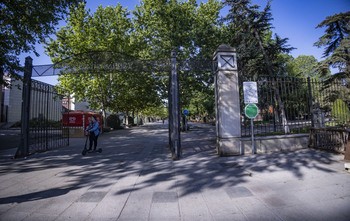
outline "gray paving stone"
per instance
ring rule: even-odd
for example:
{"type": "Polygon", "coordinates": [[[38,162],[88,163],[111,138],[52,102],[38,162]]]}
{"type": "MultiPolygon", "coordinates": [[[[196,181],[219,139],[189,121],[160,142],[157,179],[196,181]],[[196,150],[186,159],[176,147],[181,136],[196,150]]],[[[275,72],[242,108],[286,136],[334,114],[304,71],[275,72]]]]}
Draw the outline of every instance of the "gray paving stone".
{"type": "Polygon", "coordinates": [[[49,201],[47,200],[32,200],[27,202],[23,201],[19,202],[21,203],[16,203],[12,208],[8,210],[3,214],[1,214],[1,217],[11,214],[20,214],[24,213],[28,215],[34,212],[43,205],[44,205],[49,201]]]}
{"type": "Polygon", "coordinates": [[[176,201],[174,202],[162,202],[152,203],[152,204],[149,217],[150,220],[181,220],[180,215],[179,206],[176,199],[176,201]]]}
{"type": "Polygon", "coordinates": [[[179,205],[180,209],[181,217],[183,220],[187,220],[189,221],[193,219],[194,220],[213,220],[212,214],[210,212],[207,206],[207,204],[205,200],[200,193],[191,193],[193,194],[180,195],[179,200],[179,205]]]}
{"type": "Polygon", "coordinates": [[[184,221],[211,221],[213,220],[212,217],[208,216],[204,216],[204,217],[201,215],[195,216],[197,215],[184,215],[180,218],[184,221]]]}
{"type": "Polygon", "coordinates": [[[321,201],[315,209],[322,219],[326,220],[326,218],[335,220],[350,220],[350,208],[349,210],[350,202],[350,197],[344,197],[346,198],[341,197],[343,198],[339,198],[327,201],[321,201]]]}
{"type": "Polygon", "coordinates": [[[256,211],[265,211],[269,210],[265,203],[264,203],[259,199],[255,197],[247,197],[243,198],[238,198],[232,199],[232,203],[239,208],[240,211],[244,214],[253,214],[258,212],[256,211]]]}
{"type": "Polygon", "coordinates": [[[237,187],[227,188],[225,189],[230,198],[238,198],[249,197],[253,196],[253,195],[250,190],[245,187],[241,186],[237,187]]]}
{"type": "Polygon", "coordinates": [[[2,221],[16,221],[25,219],[25,218],[30,215],[29,214],[25,212],[10,212],[12,213],[7,213],[1,214],[0,219],[2,221]]]}
{"type": "Polygon", "coordinates": [[[284,220],[282,219],[277,215],[272,212],[273,211],[265,210],[258,210],[260,211],[256,211],[256,213],[246,213],[245,216],[247,220],[258,220],[275,221],[280,221],[284,220]]]}
{"type": "Polygon", "coordinates": [[[150,192],[139,190],[132,192],[129,197],[125,203],[125,205],[118,219],[123,220],[148,220],[148,219],[150,212],[151,204],[152,200],[153,192],[150,192]]]}
{"type": "Polygon", "coordinates": [[[16,205],[13,203],[9,203],[7,204],[0,204],[0,214],[4,214],[5,212],[9,210],[16,205]]]}
{"type": "Polygon", "coordinates": [[[279,208],[273,211],[284,220],[298,221],[301,220],[319,220],[323,221],[332,220],[336,220],[345,221],[344,216],[341,215],[329,210],[325,208],[323,208],[324,211],[320,213],[320,210],[316,209],[316,207],[308,205],[302,204],[304,205],[293,206],[295,207],[289,207],[279,208]]]}
{"type": "Polygon", "coordinates": [[[76,202],[71,205],[62,213],[61,213],[57,219],[58,220],[62,220],[66,219],[71,220],[85,220],[93,210],[96,206],[96,203],[78,202],[76,202]]]}
{"type": "Polygon", "coordinates": [[[113,220],[117,220],[118,217],[123,209],[129,195],[129,193],[121,194],[116,195],[115,192],[111,192],[105,196],[102,201],[98,203],[98,204],[93,210],[90,214],[87,220],[108,220],[112,219],[113,220]]]}
{"type": "Polygon", "coordinates": [[[87,188],[83,188],[75,190],[69,191],[69,194],[67,194],[59,196],[52,198],[48,202],[41,205],[35,212],[37,212],[41,214],[44,214],[58,216],[64,212],[68,208],[81,197],[81,195],[85,193],[87,190],[87,188]]]}
{"type": "Polygon", "coordinates": [[[233,203],[231,199],[226,192],[227,191],[221,190],[207,190],[202,192],[202,194],[205,200],[206,204],[212,215],[215,221],[216,220],[244,220],[244,216],[239,208],[233,203]]]}
{"type": "Polygon", "coordinates": [[[53,221],[57,219],[58,217],[59,216],[50,215],[46,214],[34,213],[26,217],[23,221],[53,221]]]}
{"type": "Polygon", "coordinates": [[[80,202],[93,202],[97,203],[101,201],[105,196],[108,193],[106,192],[87,192],[81,196],[77,201],[80,202]]]}
{"type": "Polygon", "coordinates": [[[217,214],[215,217],[215,221],[225,221],[229,220],[240,221],[249,221],[246,216],[245,216],[242,214],[232,214],[228,216],[229,215],[221,214],[217,214]]]}
{"type": "Polygon", "coordinates": [[[178,196],[176,192],[154,192],[153,194],[152,201],[153,205],[155,203],[177,203],[178,201],[178,196]]]}
{"type": "Polygon", "coordinates": [[[71,147],[32,156],[26,160],[12,160],[0,158],[0,220],[78,220],[96,221],[127,220],[182,220],[187,221],[252,220],[350,220],[349,210],[350,200],[350,174],[345,171],[338,155],[308,149],[291,152],[220,158],[215,153],[215,127],[199,123],[194,130],[181,134],[184,153],[181,160],[173,161],[167,148],[168,142],[167,125],[154,123],[138,128],[116,131],[101,135],[99,144],[104,148],[104,153],[81,157],[81,141],[72,139],[71,147]]]}

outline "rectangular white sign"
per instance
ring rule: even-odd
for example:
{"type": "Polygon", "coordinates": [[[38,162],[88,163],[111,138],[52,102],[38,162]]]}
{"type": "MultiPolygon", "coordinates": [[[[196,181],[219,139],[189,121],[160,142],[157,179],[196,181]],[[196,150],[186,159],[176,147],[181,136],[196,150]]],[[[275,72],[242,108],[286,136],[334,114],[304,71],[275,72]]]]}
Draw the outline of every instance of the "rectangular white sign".
{"type": "Polygon", "coordinates": [[[257,84],[257,82],[243,82],[244,101],[245,104],[257,104],[258,102],[257,84]]]}

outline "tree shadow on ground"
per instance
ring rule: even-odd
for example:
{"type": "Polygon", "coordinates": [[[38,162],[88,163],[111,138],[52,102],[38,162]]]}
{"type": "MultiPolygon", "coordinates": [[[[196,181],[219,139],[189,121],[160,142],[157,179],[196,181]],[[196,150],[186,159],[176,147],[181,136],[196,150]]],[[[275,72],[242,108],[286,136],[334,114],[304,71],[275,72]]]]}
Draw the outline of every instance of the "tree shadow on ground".
{"type": "Polygon", "coordinates": [[[259,173],[275,173],[286,171],[297,179],[304,178],[304,168],[312,169],[326,173],[332,173],[336,171],[328,166],[337,162],[331,153],[312,150],[306,150],[234,157],[220,157],[215,154],[215,126],[200,124],[192,125],[192,130],[181,134],[183,152],[182,159],[178,161],[173,161],[168,147],[168,134],[167,125],[157,124],[151,125],[125,130],[114,131],[103,135],[99,138],[99,145],[104,151],[100,154],[89,154],[85,156],[80,155],[83,148],[83,138],[71,140],[71,146],[57,150],[31,156],[26,160],[20,160],[0,159],[0,185],[2,189],[10,188],[13,178],[17,181],[14,185],[27,184],[25,191],[21,192],[15,192],[10,196],[0,198],[0,204],[31,201],[46,198],[50,198],[67,194],[73,190],[83,188],[108,188],[132,178],[132,182],[123,183],[122,188],[114,193],[117,195],[164,184],[169,191],[179,191],[179,197],[209,189],[228,188],[242,185],[259,173]],[[41,182],[53,182],[53,186],[42,185],[41,182]]]}
{"type": "Polygon", "coordinates": [[[210,189],[222,187],[231,187],[244,184],[249,181],[252,177],[262,174],[280,174],[283,172],[287,179],[302,179],[306,176],[305,169],[314,170],[325,173],[334,173],[338,171],[330,165],[340,162],[335,157],[337,154],[311,149],[304,149],[296,151],[287,151],[243,156],[221,157],[216,156],[215,131],[215,127],[211,127],[207,125],[197,130],[192,131],[198,136],[182,135],[182,145],[184,152],[182,159],[176,163],[177,172],[184,178],[178,181],[177,186],[184,190],[183,195],[190,194],[194,192],[198,192],[204,189],[210,189]],[[205,156],[211,156],[210,158],[205,156]]]}
{"type": "Polygon", "coordinates": [[[70,187],[64,188],[55,188],[39,191],[26,194],[12,196],[8,197],[0,198],[0,204],[23,203],[24,202],[34,201],[51,198],[67,194],[68,193],[73,190],[77,189],[77,187],[73,186],[70,187]]]}

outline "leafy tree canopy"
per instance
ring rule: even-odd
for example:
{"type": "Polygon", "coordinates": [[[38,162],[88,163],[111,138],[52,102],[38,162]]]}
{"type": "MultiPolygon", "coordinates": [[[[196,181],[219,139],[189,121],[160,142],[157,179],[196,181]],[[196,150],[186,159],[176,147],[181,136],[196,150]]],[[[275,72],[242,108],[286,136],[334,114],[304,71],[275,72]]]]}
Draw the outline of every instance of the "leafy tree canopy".
{"type": "Polygon", "coordinates": [[[57,33],[57,39],[50,39],[46,48],[49,55],[55,63],[61,63],[62,65],[71,67],[71,71],[67,71],[59,77],[60,86],[71,90],[78,101],[87,100],[93,109],[102,109],[103,115],[107,109],[113,112],[122,111],[140,110],[148,105],[157,105],[160,101],[157,94],[153,76],[150,74],[138,72],[126,73],[108,72],[94,71],[94,67],[100,65],[108,65],[109,58],[121,64],[132,61],[127,58],[124,54],[110,53],[111,52],[122,52],[131,54],[134,52],[133,37],[131,34],[133,29],[133,24],[129,15],[130,13],[118,3],[117,6],[100,7],[92,14],[86,8],[85,3],[81,3],[76,7],[71,7],[66,26],[60,29],[57,33]],[[82,68],[85,64],[86,69],[82,68]]]}
{"type": "Polygon", "coordinates": [[[272,35],[272,15],[270,2],[268,1],[264,9],[260,10],[260,6],[252,4],[250,0],[227,0],[223,2],[230,7],[228,15],[224,19],[228,24],[230,32],[231,45],[236,48],[238,59],[238,66],[241,76],[254,77],[258,75],[266,75],[275,76],[284,74],[284,67],[286,62],[281,55],[285,53],[289,53],[293,48],[287,45],[288,38],[280,38],[276,33],[274,37],[272,35]]]}
{"type": "MultiPolygon", "coordinates": [[[[44,42],[47,37],[55,32],[55,27],[58,23],[64,17],[67,12],[68,7],[78,3],[82,0],[24,0],[1,0],[0,5],[0,73],[5,73],[12,74],[23,69],[22,68],[19,63],[18,54],[33,51],[38,56],[34,46],[35,44],[44,42]]],[[[0,83],[4,83],[0,77],[0,83]]]]}
{"type": "Polygon", "coordinates": [[[319,39],[314,45],[320,48],[324,46],[324,53],[323,53],[325,60],[320,63],[319,68],[321,73],[327,73],[327,69],[330,67],[336,68],[340,71],[333,76],[335,78],[350,78],[350,39],[349,35],[350,31],[350,11],[346,12],[337,14],[331,16],[327,16],[325,20],[320,23],[316,28],[325,28],[325,34],[319,38],[319,39]]]}
{"type": "MultiPolygon", "coordinates": [[[[319,63],[315,57],[311,55],[309,56],[305,55],[301,55],[294,59],[293,58],[287,63],[286,68],[288,75],[289,76],[301,78],[311,77],[321,79],[325,76],[324,75],[320,75],[317,67],[318,67],[319,63]]],[[[328,72],[327,76],[330,76],[330,72],[328,72]]]]}

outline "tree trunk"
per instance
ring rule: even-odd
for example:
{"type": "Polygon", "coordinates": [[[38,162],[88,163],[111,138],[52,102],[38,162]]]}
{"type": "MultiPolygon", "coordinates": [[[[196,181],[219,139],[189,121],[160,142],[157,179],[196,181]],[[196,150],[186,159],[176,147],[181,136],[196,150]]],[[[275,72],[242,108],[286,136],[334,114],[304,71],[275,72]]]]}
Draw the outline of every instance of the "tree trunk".
{"type": "Polygon", "coordinates": [[[135,110],[133,108],[132,117],[133,120],[132,121],[132,127],[134,125],[135,119],[135,110]]]}
{"type": "MultiPolygon", "coordinates": [[[[282,123],[283,129],[284,127],[285,134],[289,134],[290,132],[290,131],[286,117],[284,105],[281,98],[278,87],[277,83],[274,80],[272,84],[276,96],[280,111],[281,115],[282,123]]],[[[266,64],[267,70],[271,78],[272,77],[274,76],[271,65],[268,58],[262,43],[262,41],[259,34],[255,28],[254,30],[255,36],[258,41],[259,45],[261,50],[266,64]]]]}
{"type": "Polygon", "coordinates": [[[127,109],[125,116],[126,117],[125,122],[126,127],[128,128],[129,124],[129,112],[127,109]]]}
{"type": "Polygon", "coordinates": [[[102,117],[103,127],[106,127],[106,117],[105,102],[103,92],[101,87],[100,85],[101,100],[102,106],[101,110],[102,108],[102,117]]]}

